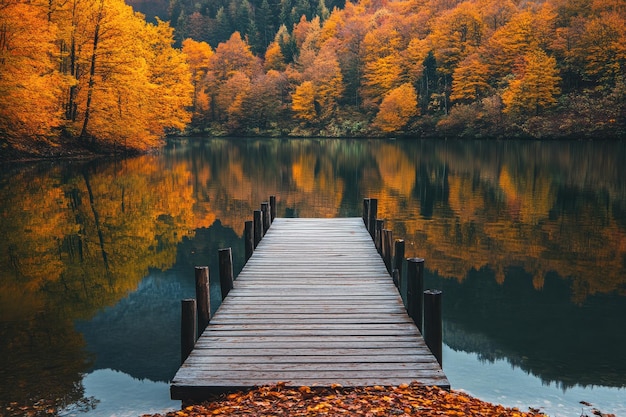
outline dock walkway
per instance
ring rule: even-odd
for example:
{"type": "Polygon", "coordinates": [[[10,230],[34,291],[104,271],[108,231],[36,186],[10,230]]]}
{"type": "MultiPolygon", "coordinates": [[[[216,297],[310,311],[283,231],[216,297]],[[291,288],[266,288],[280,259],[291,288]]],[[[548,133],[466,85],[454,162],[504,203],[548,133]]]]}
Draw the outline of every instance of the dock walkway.
{"type": "Polygon", "coordinates": [[[449,382],[406,311],[401,298],[380,257],[361,218],[313,219],[276,218],[237,278],[232,289],[197,342],[193,350],[171,382],[171,399],[205,399],[209,394],[282,382],[289,386],[353,386],[396,385],[417,381],[423,384],[449,388],[449,382]]]}

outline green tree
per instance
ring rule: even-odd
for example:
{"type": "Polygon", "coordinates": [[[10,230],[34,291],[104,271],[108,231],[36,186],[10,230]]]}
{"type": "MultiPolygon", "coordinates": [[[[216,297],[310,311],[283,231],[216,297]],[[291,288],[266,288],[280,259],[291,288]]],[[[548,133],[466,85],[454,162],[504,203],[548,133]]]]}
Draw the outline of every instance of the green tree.
{"type": "Polygon", "coordinates": [[[275,31],[273,23],[272,11],[270,6],[268,0],[263,0],[260,8],[257,13],[257,17],[258,25],[260,29],[260,35],[263,47],[267,48],[273,38],[272,37],[275,31]]]}

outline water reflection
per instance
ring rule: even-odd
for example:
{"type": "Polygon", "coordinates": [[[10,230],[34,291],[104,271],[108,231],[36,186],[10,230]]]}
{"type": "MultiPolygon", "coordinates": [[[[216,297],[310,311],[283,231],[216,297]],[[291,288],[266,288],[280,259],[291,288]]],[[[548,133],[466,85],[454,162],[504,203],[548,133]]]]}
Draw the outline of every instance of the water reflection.
{"type": "MultiPolygon", "coordinates": [[[[428,284],[445,290],[445,342],[455,350],[475,353],[484,360],[503,360],[564,388],[576,385],[626,386],[626,361],[622,354],[626,344],[620,321],[626,314],[626,147],[624,143],[436,141],[183,139],[171,142],[161,153],[119,161],[71,162],[10,167],[0,174],[0,349],[0,404],[12,401],[24,404],[43,398],[60,407],[90,402],[82,376],[100,369],[116,370],[138,379],[167,382],[178,366],[178,300],[193,295],[193,265],[208,265],[217,272],[217,248],[233,246],[236,271],[243,263],[242,225],[270,194],[277,195],[279,216],[324,217],[359,216],[364,196],[379,198],[379,214],[396,235],[407,240],[407,255],[426,257],[428,284]]],[[[219,285],[211,287],[214,310],[219,303],[219,285]]]]}

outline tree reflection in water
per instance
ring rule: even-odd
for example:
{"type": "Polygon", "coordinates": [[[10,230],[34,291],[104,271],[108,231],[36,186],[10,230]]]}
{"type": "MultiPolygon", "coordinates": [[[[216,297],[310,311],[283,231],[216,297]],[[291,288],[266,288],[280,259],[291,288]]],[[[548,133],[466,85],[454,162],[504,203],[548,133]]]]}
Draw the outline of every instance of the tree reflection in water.
{"type": "MultiPolygon", "coordinates": [[[[193,265],[208,265],[216,272],[216,249],[232,245],[238,270],[243,264],[243,224],[269,195],[277,195],[279,216],[322,217],[360,216],[363,197],[378,197],[379,215],[396,236],[406,239],[407,256],[425,257],[428,283],[444,290],[444,340],[451,348],[475,353],[488,361],[502,358],[548,382],[554,381],[565,388],[575,385],[624,386],[626,337],[619,329],[626,310],[626,144],[618,142],[419,141],[279,139],[188,139],[173,140],[160,154],[121,160],[30,164],[7,169],[0,175],[0,323],[1,401],[24,404],[44,398],[59,406],[94,403],[83,397],[82,374],[94,369],[113,368],[135,377],[167,382],[178,365],[178,301],[193,294],[193,265]]],[[[219,304],[218,288],[212,288],[213,308],[219,304]]]]}

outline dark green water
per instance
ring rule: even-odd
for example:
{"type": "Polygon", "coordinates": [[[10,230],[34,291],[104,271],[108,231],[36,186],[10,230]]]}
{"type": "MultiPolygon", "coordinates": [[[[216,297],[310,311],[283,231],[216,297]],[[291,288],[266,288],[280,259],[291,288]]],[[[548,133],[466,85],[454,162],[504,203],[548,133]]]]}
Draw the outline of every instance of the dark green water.
{"type": "MultiPolygon", "coordinates": [[[[626,414],[626,218],[626,142],[529,142],[447,141],[183,139],[169,143],[159,154],[119,160],[50,162],[3,166],[0,180],[0,404],[28,405],[39,399],[62,415],[134,416],[179,407],[169,400],[168,384],[179,364],[179,301],[193,295],[193,266],[209,265],[216,277],[218,248],[233,247],[236,273],[243,266],[243,225],[270,195],[277,195],[279,217],[360,217],[363,197],[379,198],[379,217],[387,218],[387,227],[407,242],[407,255],[426,258],[426,286],[444,290],[444,369],[454,387],[483,399],[511,406],[539,407],[552,416],[581,415],[581,399],[608,413],[626,414]]],[[[211,285],[213,308],[219,304],[219,283],[211,285]]]]}

